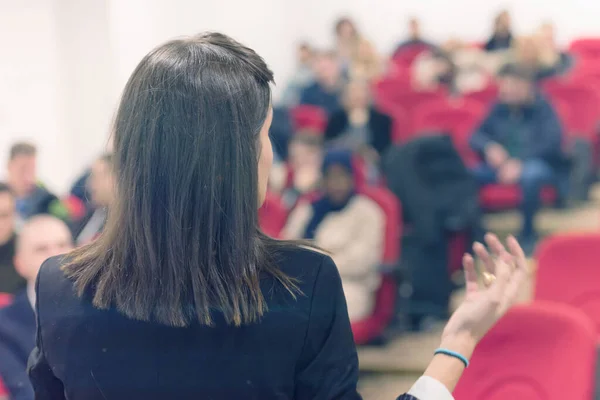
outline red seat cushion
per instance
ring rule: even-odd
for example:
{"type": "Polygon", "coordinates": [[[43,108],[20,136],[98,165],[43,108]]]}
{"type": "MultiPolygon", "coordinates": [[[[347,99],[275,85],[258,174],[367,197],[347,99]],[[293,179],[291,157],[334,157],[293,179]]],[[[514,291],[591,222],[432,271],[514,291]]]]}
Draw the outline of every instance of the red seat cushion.
{"type": "Polygon", "coordinates": [[[511,310],[483,339],[477,347],[471,359],[471,364],[465,371],[454,392],[455,400],[561,400],[565,399],[592,400],[595,380],[596,340],[593,326],[587,317],[577,310],[564,305],[549,303],[536,303],[526,306],[518,306],[511,310]]]}
{"type": "MultiPolygon", "coordinates": [[[[485,185],[480,189],[479,196],[480,205],[485,209],[491,211],[505,210],[514,208],[521,204],[522,198],[522,193],[520,188],[516,185],[490,184],[492,185],[485,185]]],[[[542,204],[547,205],[553,204],[557,198],[556,190],[551,186],[542,187],[541,196],[542,204]]]]}
{"type": "Polygon", "coordinates": [[[600,270],[597,263],[600,258],[600,234],[594,233],[582,233],[580,234],[565,234],[553,236],[543,240],[537,250],[537,273],[535,295],[535,299],[564,303],[580,309],[586,313],[595,324],[596,332],[600,333],[600,270]]]}
{"type": "Polygon", "coordinates": [[[324,133],[328,120],[327,113],[320,107],[309,105],[300,105],[293,108],[290,113],[293,127],[297,131],[305,129],[311,129],[320,133],[324,133]]]}

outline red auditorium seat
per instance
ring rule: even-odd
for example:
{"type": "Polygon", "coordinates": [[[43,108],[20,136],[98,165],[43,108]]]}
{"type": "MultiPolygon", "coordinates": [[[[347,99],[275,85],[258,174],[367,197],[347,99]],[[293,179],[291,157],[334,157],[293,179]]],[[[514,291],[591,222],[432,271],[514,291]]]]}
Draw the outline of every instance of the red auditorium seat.
{"type": "Polygon", "coordinates": [[[415,133],[435,130],[440,131],[447,132],[451,135],[454,144],[466,163],[470,165],[474,163],[476,159],[469,147],[468,143],[470,136],[484,116],[485,109],[482,105],[475,101],[469,100],[462,100],[450,102],[445,99],[439,99],[429,102],[423,103],[415,109],[413,121],[413,129],[415,133]]]}
{"type": "Polygon", "coordinates": [[[592,323],[584,314],[573,308],[564,305],[540,302],[525,306],[518,306],[508,312],[478,345],[471,359],[471,364],[465,371],[454,392],[455,400],[562,400],[567,399],[592,400],[594,390],[596,355],[596,339],[592,323]]]}
{"type": "MultiPolygon", "coordinates": [[[[488,211],[498,211],[510,209],[517,207],[522,202],[522,193],[518,185],[511,185],[494,184],[483,186],[480,191],[479,196],[480,203],[483,208],[488,211]]],[[[543,205],[550,205],[555,203],[557,198],[556,190],[550,186],[545,186],[541,192],[541,200],[543,205]]]]}
{"type": "Polygon", "coordinates": [[[389,114],[393,121],[392,130],[392,139],[394,143],[402,143],[410,139],[411,135],[413,131],[411,127],[411,121],[409,116],[407,112],[401,108],[396,107],[393,111],[389,113],[389,114]]]}
{"type": "Polygon", "coordinates": [[[356,345],[363,345],[380,336],[392,319],[394,315],[397,288],[395,278],[392,274],[392,269],[399,260],[401,229],[401,215],[399,202],[393,194],[384,188],[362,187],[359,192],[376,202],[382,209],[386,217],[385,240],[382,258],[383,273],[381,285],[377,292],[374,311],[371,316],[363,320],[352,323],[352,329],[356,345]]]}
{"type": "Polygon", "coordinates": [[[261,228],[264,233],[271,237],[278,238],[285,225],[288,215],[287,210],[278,196],[272,193],[267,193],[265,200],[259,211],[259,223],[261,228]]]}
{"type": "Polygon", "coordinates": [[[411,91],[410,75],[399,74],[397,77],[390,78],[390,77],[377,81],[373,86],[373,96],[378,109],[386,113],[391,114],[398,108],[395,98],[398,93],[405,93],[411,91]]]}
{"type": "Polygon", "coordinates": [[[395,52],[392,58],[392,62],[401,66],[407,67],[411,66],[418,56],[422,53],[429,50],[429,46],[422,44],[416,44],[412,45],[406,46],[400,49],[395,52]]]}
{"type": "Polygon", "coordinates": [[[600,59],[600,38],[581,38],[571,42],[569,49],[569,52],[582,58],[600,59]]]}
{"type": "Polygon", "coordinates": [[[491,84],[483,89],[475,91],[468,92],[463,95],[463,98],[471,100],[477,101],[486,107],[492,104],[497,99],[498,93],[498,86],[491,84]]]}
{"type": "Polygon", "coordinates": [[[551,100],[555,100],[570,105],[570,118],[565,127],[569,132],[581,135],[586,138],[591,139],[595,137],[597,130],[597,124],[600,118],[600,95],[594,90],[596,89],[584,83],[557,81],[559,80],[549,80],[543,84],[543,88],[551,100]]]}
{"type": "Polygon", "coordinates": [[[567,234],[557,235],[543,240],[537,250],[537,274],[535,294],[535,300],[553,301],[567,304],[580,309],[587,314],[595,324],[596,332],[600,334],[600,271],[598,264],[600,257],[600,234],[594,233],[582,233],[578,234],[567,234]]]}
{"type": "Polygon", "coordinates": [[[4,386],[4,385],[1,378],[0,381],[0,399],[5,398],[5,396],[8,400],[8,395],[9,395],[8,391],[4,386]]]}
{"type": "Polygon", "coordinates": [[[303,129],[312,129],[322,133],[324,132],[328,121],[327,113],[320,107],[309,105],[300,105],[293,108],[290,112],[293,126],[296,132],[303,129]]]}

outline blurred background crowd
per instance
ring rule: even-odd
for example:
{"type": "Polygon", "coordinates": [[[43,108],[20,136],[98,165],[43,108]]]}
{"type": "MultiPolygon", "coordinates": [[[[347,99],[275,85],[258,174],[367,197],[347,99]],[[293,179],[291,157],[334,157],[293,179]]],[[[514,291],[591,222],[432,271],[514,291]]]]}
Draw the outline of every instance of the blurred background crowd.
{"type": "MultiPolygon", "coordinates": [[[[488,230],[486,215],[512,211],[520,216],[518,229],[499,234],[515,233],[528,255],[540,254],[540,241],[548,232],[536,228],[536,216],[542,208],[552,208],[562,215],[589,206],[600,162],[600,36],[571,37],[559,45],[555,22],[541,19],[524,31],[514,29],[512,12],[500,8],[488,23],[489,35],[466,41],[449,31],[445,40],[429,37],[427,15],[405,16],[403,32],[391,52],[381,52],[360,23],[361,18],[340,17],[329,27],[331,47],[308,41],[290,42],[296,59],[287,61],[288,79],[280,80],[273,101],[271,135],[275,156],[268,196],[259,214],[262,230],[280,239],[309,239],[332,254],[340,272],[356,343],[386,347],[409,332],[433,331],[450,315],[452,294],[461,291],[461,255],[488,230]]],[[[0,299],[6,307],[0,310],[0,379],[6,387],[0,392],[15,399],[33,398],[24,373],[27,355],[34,345],[35,323],[32,306],[32,286],[42,260],[94,240],[101,233],[115,188],[109,142],[96,136],[88,141],[83,131],[73,143],[58,135],[35,136],[15,133],[15,125],[0,141],[6,164],[0,180],[0,299]],[[76,163],[60,160],[59,179],[46,171],[54,166],[37,161],[62,146],[83,150],[76,163]]],[[[71,103],[79,102],[77,85],[93,78],[74,73],[71,103]]],[[[92,56],[87,72],[102,69],[102,60],[92,56]]],[[[23,103],[22,115],[35,119],[36,112],[23,103]]],[[[453,24],[469,24],[469,9],[453,24]]],[[[35,12],[24,7],[18,11],[35,18],[35,12]]],[[[598,248],[596,241],[584,249],[598,248]]],[[[74,120],[86,119],[85,112],[74,120]]]]}

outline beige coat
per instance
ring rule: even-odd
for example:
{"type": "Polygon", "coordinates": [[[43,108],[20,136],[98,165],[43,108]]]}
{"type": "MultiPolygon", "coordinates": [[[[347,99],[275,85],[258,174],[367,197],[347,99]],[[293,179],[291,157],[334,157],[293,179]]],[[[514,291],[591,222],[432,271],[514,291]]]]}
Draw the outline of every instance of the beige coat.
{"type": "MultiPolygon", "coordinates": [[[[330,252],[339,270],[347,302],[349,314],[351,321],[356,321],[366,318],[372,313],[375,299],[375,293],[380,283],[380,273],[378,268],[382,258],[385,226],[385,216],[377,204],[365,196],[356,195],[341,212],[328,214],[317,228],[315,235],[315,244],[330,252]]],[[[306,228],[312,217],[312,206],[308,203],[300,203],[292,212],[283,231],[283,238],[294,239],[302,238],[306,228]]]]}

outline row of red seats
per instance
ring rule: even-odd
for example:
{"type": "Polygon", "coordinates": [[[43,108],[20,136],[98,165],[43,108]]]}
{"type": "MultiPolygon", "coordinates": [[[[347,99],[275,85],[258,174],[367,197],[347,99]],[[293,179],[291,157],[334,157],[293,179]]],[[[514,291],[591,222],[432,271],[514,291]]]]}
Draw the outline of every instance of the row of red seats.
{"type": "Polygon", "coordinates": [[[472,365],[464,374],[454,394],[457,400],[478,399],[492,400],[509,398],[551,400],[568,398],[586,400],[593,399],[596,371],[596,356],[600,333],[600,271],[597,267],[597,261],[600,256],[600,233],[577,233],[556,235],[544,240],[537,250],[537,278],[533,305],[519,307],[509,312],[489,333],[478,346],[471,360],[472,365]]]}

